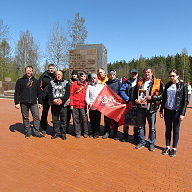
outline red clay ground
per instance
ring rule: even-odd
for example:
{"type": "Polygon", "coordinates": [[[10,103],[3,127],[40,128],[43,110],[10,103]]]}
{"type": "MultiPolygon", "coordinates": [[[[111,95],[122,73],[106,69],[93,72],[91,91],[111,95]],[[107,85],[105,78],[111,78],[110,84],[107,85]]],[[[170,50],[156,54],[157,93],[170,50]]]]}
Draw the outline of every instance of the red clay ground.
{"type": "MultiPolygon", "coordinates": [[[[41,139],[32,137],[29,139],[24,139],[20,110],[16,110],[12,100],[0,99],[0,152],[1,156],[0,165],[0,191],[5,192],[39,192],[43,191],[66,192],[110,192],[167,192],[185,192],[192,191],[192,155],[191,151],[192,145],[192,134],[191,123],[192,109],[188,107],[186,117],[181,126],[180,135],[180,139],[178,149],[177,156],[172,158],[161,155],[161,151],[164,146],[164,121],[160,119],[158,113],[157,122],[157,139],[155,152],[149,152],[147,148],[136,150],[131,136],[129,143],[124,143],[110,139],[104,140],[101,138],[95,140],[91,138],[83,138],[77,139],[71,135],[67,135],[67,141],[59,139],[51,140],[49,134],[45,139],[41,139]]],[[[132,127],[130,131],[132,135],[132,127]]],[[[120,126],[120,131],[123,129],[120,126]]],[[[49,114],[49,121],[51,119],[49,114]]]]}

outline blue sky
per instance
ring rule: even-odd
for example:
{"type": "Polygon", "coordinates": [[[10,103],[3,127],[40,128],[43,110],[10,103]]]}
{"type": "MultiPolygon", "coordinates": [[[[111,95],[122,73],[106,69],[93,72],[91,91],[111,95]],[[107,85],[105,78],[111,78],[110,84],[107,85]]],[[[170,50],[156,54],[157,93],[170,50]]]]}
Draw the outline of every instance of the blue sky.
{"type": "Polygon", "coordinates": [[[11,40],[9,41],[16,43],[19,39],[20,33],[29,30],[37,42],[39,42],[42,52],[44,52],[50,31],[53,25],[57,22],[61,23],[66,31],[67,27],[67,21],[74,18],[75,13],[80,12],[80,15],[85,18],[85,25],[88,31],[88,37],[85,43],[94,44],[104,44],[108,50],[108,62],[111,62],[123,60],[129,61],[133,59],[138,59],[141,55],[144,57],[149,57],[162,55],[166,56],[181,53],[182,49],[186,48],[189,55],[192,55],[192,13],[191,9],[192,5],[192,0],[96,0],[39,0],[1,0],[0,7],[0,18],[9,28],[11,40]]]}

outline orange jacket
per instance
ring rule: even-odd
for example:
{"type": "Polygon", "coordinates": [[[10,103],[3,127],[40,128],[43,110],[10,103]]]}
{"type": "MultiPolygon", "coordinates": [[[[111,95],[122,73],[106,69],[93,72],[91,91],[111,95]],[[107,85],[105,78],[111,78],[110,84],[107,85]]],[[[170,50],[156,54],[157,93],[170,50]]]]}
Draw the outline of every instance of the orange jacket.
{"type": "MultiPolygon", "coordinates": [[[[162,99],[163,89],[163,85],[160,79],[153,78],[151,83],[152,83],[150,88],[149,91],[149,96],[151,96],[151,100],[146,101],[150,104],[148,111],[149,109],[150,113],[156,112],[158,109],[162,99]]],[[[138,93],[140,88],[144,81],[144,78],[142,78],[142,79],[138,81],[137,86],[137,88],[134,95],[134,99],[137,99],[138,97],[138,93]]],[[[138,106],[139,108],[139,105],[138,106]]]]}
{"type": "MultiPolygon", "coordinates": [[[[159,79],[154,78],[154,82],[152,86],[152,88],[150,94],[149,92],[150,96],[155,95],[159,95],[160,94],[159,90],[160,92],[161,84],[161,80],[159,79]]],[[[144,79],[140,79],[142,80],[139,80],[137,84],[138,88],[138,92],[140,88],[143,83],[144,79]]]]}
{"type": "Polygon", "coordinates": [[[99,75],[98,76],[98,81],[99,83],[104,85],[107,80],[108,82],[109,77],[108,79],[107,74],[104,79],[101,79],[99,75]]]}

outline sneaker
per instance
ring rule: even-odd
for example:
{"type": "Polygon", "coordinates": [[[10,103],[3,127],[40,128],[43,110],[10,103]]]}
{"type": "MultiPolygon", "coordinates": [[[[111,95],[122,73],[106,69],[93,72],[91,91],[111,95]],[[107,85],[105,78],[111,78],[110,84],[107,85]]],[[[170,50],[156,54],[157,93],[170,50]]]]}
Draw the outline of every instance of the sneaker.
{"type": "Polygon", "coordinates": [[[88,134],[84,134],[83,136],[84,138],[88,138],[90,136],[88,134]]]}
{"type": "Polygon", "coordinates": [[[162,151],[162,155],[168,155],[170,153],[170,149],[166,148],[162,151]]]}
{"type": "Polygon", "coordinates": [[[25,138],[28,139],[30,138],[31,134],[27,133],[26,132],[25,138]]]}
{"type": "Polygon", "coordinates": [[[149,145],[148,150],[152,152],[156,149],[155,148],[154,145],[149,145]]]}
{"type": "Polygon", "coordinates": [[[89,137],[92,138],[93,138],[93,134],[90,134],[89,137]]]}
{"type": "Polygon", "coordinates": [[[117,137],[112,138],[115,140],[119,140],[119,138],[117,137]]]}
{"type": "Polygon", "coordinates": [[[60,136],[62,140],[66,140],[66,134],[62,133],[60,136]]]}
{"type": "Polygon", "coordinates": [[[59,137],[59,134],[56,134],[52,136],[51,139],[55,139],[59,137]]]}
{"type": "Polygon", "coordinates": [[[176,150],[172,149],[170,152],[169,156],[172,157],[176,156],[176,150]]]}
{"type": "Polygon", "coordinates": [[[109,137],[109,133],[107,133],[101,137],[104,139],[107,139],[109,137]]]}
{"type": "Polygon", "coordinates": [[[138,144],[137,144],[135,148],[137,149],[141,149],[141,148],[145,147],[145,145],[141,143],[140,143],[138,144]]]}
{"type": "Polygon", "coordinates": [[[92,138],[96,139],[99,138],[99,137],[100,136],[96,135],[92,138]]]}
{"type": "Polygon", "coordinates": [[[80,138],[81,136],[82,135],[78,134],[77,133],[76,138],[80,138]]]}
{"type": "Polygon", "coordinates": [[[34,136],[40,138],[45,138],[45,136],[41,134],[37,134],[37,135],[34,136]]]}
{"type": "Polygon", "coordinates": [[[47,134],[45,130],[41,130],[40,132],[44,135],[46,135],[47,134]]]}

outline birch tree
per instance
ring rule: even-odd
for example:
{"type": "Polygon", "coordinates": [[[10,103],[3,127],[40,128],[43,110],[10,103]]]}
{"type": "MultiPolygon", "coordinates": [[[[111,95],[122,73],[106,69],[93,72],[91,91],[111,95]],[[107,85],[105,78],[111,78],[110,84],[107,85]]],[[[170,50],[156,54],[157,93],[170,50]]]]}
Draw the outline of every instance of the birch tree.
{"type": "Polygon", "coordinates": [[[64,31],[64,28],[58,23],[56,23],[53,27],[50,33],[47,45],[47,48],[46,53],[48,62],[53,64],[55,65],[57,70],[60,69],[64,69],[68,67],[68,57],[70,45],[69,41],[68,41],[64,31]]]}
{"type": "Polygon", "coordinates": [[[16,49],[16,60],[19,72],[20,70],[21,72],[24,68],[25,67],[29,65],[33,66],[34,70],[34,74],[35,73],[39,72],[39,46],[35,41],[32,35],[29,31],[27,31],[21,33],[20,38],[18,41],[16,49]]]}
{"type": "Polygon", "coordinates": [[[88,33],[86,28],[85,25],[85,19],[82,17],[80,17],[80,13],[79,12],[75,14],[75,16],[74,20],[70,21],[70,20],[68,21],[69,31],[69,35],[71,39],[71,47],[73,48],[77,48],[75,47],[79,44],[85,44],[85,39],[86,41],[87,35],[88,33]]]}

